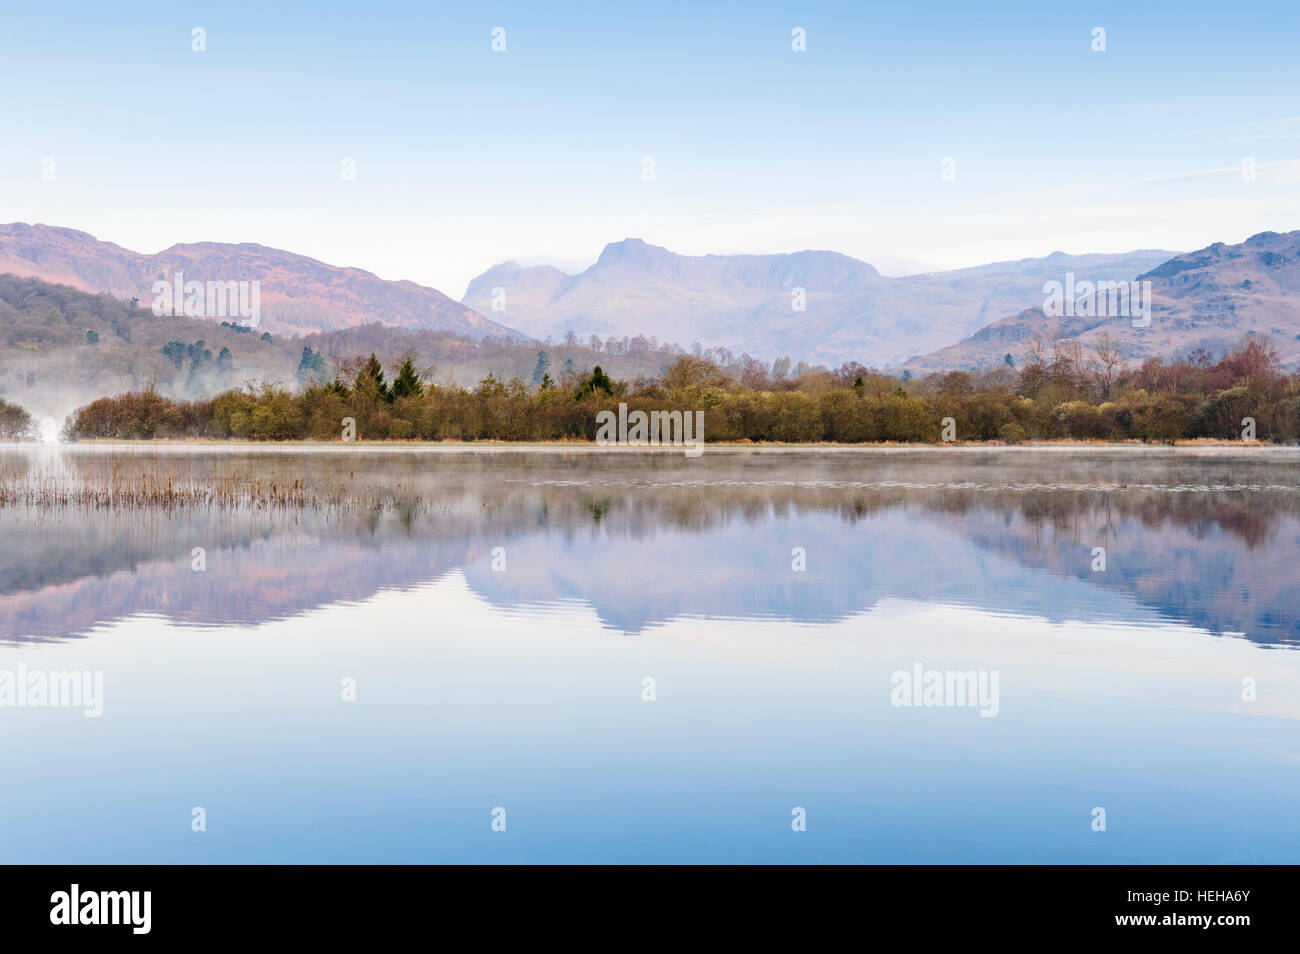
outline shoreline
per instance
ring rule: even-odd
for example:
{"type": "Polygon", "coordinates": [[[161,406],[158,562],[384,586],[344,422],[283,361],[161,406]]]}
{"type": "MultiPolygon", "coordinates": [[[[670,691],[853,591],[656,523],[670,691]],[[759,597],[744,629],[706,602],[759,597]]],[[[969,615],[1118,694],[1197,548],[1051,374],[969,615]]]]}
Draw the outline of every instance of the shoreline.
{"type": "MultiPolygon", "coordinates": [[[[688,456],[686,445],[600,445],[593,441],[436,441],[384,440],[351,442],[299,440],[267,441],[156,438],[135,440],[89,439],[68,442],[0,441],[0,451],[63,450],[164,449],[172,452],[186,450],[234,450],[267,454],[297,452],[320,453],[500,454],[527,453],[625,454],[649,456],[688,456]]],[[[1201,439],[1158,444],[1135,441],[1082,441],[1065,439],[1053,441],[1027,441],[1009,444],[999,442],[907,443],[788,443],[712,442],[702,445],[702,457],[714,452],[729,455],[762,454],[905,454],[934,455],[985,452],[1021,454],[1046,452],[1088,454],[1120,453],[1141,456],[1189,456],[1232,457],[1250,455],[1300,458],[1300,445],[1201,439]]]]}

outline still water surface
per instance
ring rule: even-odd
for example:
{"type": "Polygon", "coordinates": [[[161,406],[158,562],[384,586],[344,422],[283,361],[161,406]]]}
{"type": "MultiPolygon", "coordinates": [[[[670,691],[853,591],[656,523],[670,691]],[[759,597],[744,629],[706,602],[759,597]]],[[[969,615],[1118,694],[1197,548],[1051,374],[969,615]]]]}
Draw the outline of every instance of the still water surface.
{"type": "Polygon", "coordinates": [[[698,460],[665,453],[515,449],[0,447],[0,671],[102,671],[103,715],[85,719],[78,708],[0,708],[0,862],[842,861],[846,862],[1295,862],[1300,847],[1300,455],[1295,450],[709,451],[698,460]],[[894,706],[892,674],[916,668],[997,673],[996,716],[975,707],[894,706]],[[191,831],[192,808],[204,808],[208,830],[191,831]],[[808,830],[792,831],[793,809],[805,809],[808,830]],[[492,831],[493,809],[505,808],[506,831],[492,831]],[[1093,831],[1095,808],[1105,808],[1106,831],[1093,831]]]}

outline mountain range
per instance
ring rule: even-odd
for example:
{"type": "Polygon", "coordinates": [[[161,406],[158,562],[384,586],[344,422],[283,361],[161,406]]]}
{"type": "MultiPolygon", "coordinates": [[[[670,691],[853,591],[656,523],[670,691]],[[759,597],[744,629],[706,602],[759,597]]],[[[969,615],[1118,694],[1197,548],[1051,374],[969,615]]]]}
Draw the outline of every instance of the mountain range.
{"type": "Polygon", "coordinates": [[[171,281],[178,272],[188,281],[260,281],[261,306],[259,330],[285,336],[337,330],[378,322],[413,329],[445,330],[477,338],[492,334],[512,334],[510,330],[433,289],[408,281],[387,281],[361,269],[333,267],[308,257],[255,244],[200,243],[176,245],[154,255],[140,254],[73,229],[17,223],[0,226],[0,272],[61,284],[92,293],[105,293],[125,300],[136,298],[148,308],[155,280],[171,281]]]}
{"type": "Polygon", "coordinates": [[[188,281],[260,281],[262,330],[284,338],[373,326],[531,341],[643,336],[662,343],[724,347],[769,361],[782,356],[832,367],[847,361],[920,373],[1019,362],[1035,339],[1076,341],[1086,346],[1109,333],[1128,361],[1204,350],[1221,354],[1249,334],[1270,336],[1288,366],[1300,363],[1300,232],[1262,232],[1237,245],[1216,244],[1187,254],[1160,250],[1078,255],[1055,252],[1047,256],[894,278],[863,262],[831,250],[783,254],[684,256],[633,237],[607,245],[593,265],[573,275],[553,267],[503,262],[471,280],[460,303],[434,289],[408,281],[387,281],[361,269],[332,266],[304,256],[255,244],[179,244],[154,255],[139,254],[73,229],[18,223],[0,226],[0,272],[149,304],[153,282],[183,273],[188,281]],[[1045,285],[1072,281],[1151,282],[1152,322],[1138,329],[1126,317],[1054,316],[1043,311],[1045,285]]]}
{"type": "Polygon", "coordinates": [[[507,261],[470,282],[462,302],[534,337],[561,336],[571,330],[583,337],[654,334],[663,340],[727,347],[767,359],[782,355],[832,366],[850,359],[877,366],[898,365],[912,356],[936,350],[971,335],[984,326],[1042,300],[1044,283],[1072,271],[1082,276],[1130,278],[1170,259],[1175,253],[1153,249],[1120,254],[1072,255],[1057,252],[1047,257],[897,278],[884,277],[871,265],[832,251],[807,251],[789,254],[681,256],[635,238],[607,245],[594,265],[574,276],[549,266],[525,267],[507,261]],[[492,312],[494,300],[505,308],[492,312]]]}
{"type": "Polygon", "coordinates": [[[1269,337],[1285,366],[1300,364],[1300,230],[1287,233],[1263,232],[1235,245],[1217,243],[1197,251],[1176,256],[1132,278],[1137,282],[1151,282],[1151,319],[1149,325],[1137,328],[1128,318],[1098,315],[1057,316],[1047,314],[1042,307],[1033,307],[990,324],[953,345],[908,361],[906,367],[916,373],[992,365],[1010,356],[1018,362],[1029,349],[1035,336],[1045,344],[1058,340],[1094,345],[1102,335],[1109,335],[1127,362],[1148,357],[1186,354],[1198,349],[1220,355],[1250,335],[1269,337]]]}

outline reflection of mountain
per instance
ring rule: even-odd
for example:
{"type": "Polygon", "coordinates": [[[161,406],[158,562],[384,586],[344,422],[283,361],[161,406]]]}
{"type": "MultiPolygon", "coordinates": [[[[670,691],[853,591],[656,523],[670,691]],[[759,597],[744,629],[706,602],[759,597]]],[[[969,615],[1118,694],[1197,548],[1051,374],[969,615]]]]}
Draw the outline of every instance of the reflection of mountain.
{"type": "Polygon", "coordinates": [[[713,617],[772,617],[819,624],[846,618],[887,597],[960,604],[1057,619],[1067,615],[1150,621],[1155,618],[1121,593],[1098,593],[1074,580],[1032,570],[982,549],[973,541],[937,523],[918,523],[906,507],[894,506],[855,524],[827,512],[802,512],[796,517],[746,519],[714,529],[704,538],[690,529],[670,528],[634,542],[606,536],[576,540],[558,555],[552,541],[533,536],[512,548],[509,574],[493,573],[483,564],[465,570],[471,587],[495,605],[574,598],[589,602],[608,627],[634,633],[682,615],[713,617]],[[806,572],[793,572],[791,550],[803,546],[808,561],[806,572]]]}
{"type": "MultiPolygon", "coordinates": [[[[963,455],[957,482],[951,455],[708,455],[699,462],[638,457],[523,455],[427,457],[372,454],[347,459],[358,497],[372,497],[376,487],[402,488],[384,507],[246,513],[228,510],[136,513],[18,510],[0,511],[0,632],[11,638],[57,638],[135,614],[159,614],[182,622],[252,624],[439,578],[458,569],[481,597],[502,607],[580,600],[590,604],[606,626],[635,633],[681,616],[779,618],[814,624],[845,618],[889,597],[962,604],[1014,615],[1151,624],[1167,620],[1275,644],[1300,639],[1300,588],[1292,568],[1300,551],[1300,492],[1289,457],[1199,459],[1119,456],[963,455]],[[1107,572],[1091,571],[1094,546],[1107,548],[1107,572]],[[191,549],[205,547],[206,572],[191,571],[191,549]],[[807,572],[791,571],[793,547],[805,548],[807,572]],[[493,572],[491,551],[506,548],[507,571],[493,572]]],[[[306,455],[298,464],[317,481],[340,462],[338,455],[306,455]]]]}
{"type": "Polygon", "coordinates": [[[1217,634],[1236,633],[1261,642],[1288,642],[1300,639],[1300,587],[1293,568],[1300,549],[1300,522],[1293,513],[1278,517],[1264,538],[1244,537],[1212,519],[1181,524],[1172,519],[1151,519],[1108,501],[1077,512],[1068,526],[1043,522],[1024,512],[997,514],[975,509],[964,511],[956,521],[962,539],[996,556],[1084,585],[1085,602],[1043,614],[1051,618],[1091,619],[1109,612],[1087,601],[1103,599],[1103,594],[1122,593],[1133,602],[1132,613],[1139,606],[1168,620],[1187,623],[1217,634]],[[1093,548],[1105,548],[1105,571],[1093,571],[1093,548]]]}

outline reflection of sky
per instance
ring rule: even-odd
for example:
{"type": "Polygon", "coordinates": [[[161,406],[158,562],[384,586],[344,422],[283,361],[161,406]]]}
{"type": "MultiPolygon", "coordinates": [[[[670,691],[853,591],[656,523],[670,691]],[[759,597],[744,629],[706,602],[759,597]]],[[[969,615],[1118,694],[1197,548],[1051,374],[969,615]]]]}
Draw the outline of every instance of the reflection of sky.
{"type": "Polygon", "coordinates": [[[24,646],[0,653],[0,667],[103,669],[106,711],[97,721],[66,710],[0,710],[6,729],[0,771],[14,783],[0,793],[0,861],[708,861],[1291,861],[1300,843],[1290,804],[1300,775],[1300,657],[1171,625],[1063,624],[942,604],[889,599],[839,622],[809,626],[774,620],[677,620],[634,638],[610,634],[590,608],[573,603],[510,612],[480,599],[457,572],[439,582],[255,626],[211,631],[141,617],[105,627],[84,640],[24,646]],[[918,662],[931,669],[997,669],[1001,714],[982,720],[975,709],[907,709],[889,705],[890,674],[918,662]],[[1259,702],[1240,702],[1241,678],[1258,680],[1259,702]],[[190,832],[190,808],[207,809],[208,832],[190,832]],[[793,806],[808,810],[808,832],[789,831],[793,806]],[[357,679],[358,702],[338,701],[344,676],[357,679]],[[1090,831],[1092,807],[1107,808],[1109,831],[1090,831]],[[490,811],[506,807],[508,832],[490,832],[490,811]],[[656,679],[657,702],[640,701],[644,676],[656,679]]]}
{"type": "MultiPolygon", "coordinates": [[[[1293,861],[1300,836],[1289,809],[1300,774],[1298,621],[1300,526],[1292,463],[1242,459],[1155,459],[1138,472],[1129,455],[975,457],[878,455],[710,456],[703,462],[550,456],[435,458],[375,453],[315,456],[314,481],[343,466],[364,486],[413,486],[429,506],[346,512],[2,510],[0,527],[0,668],[104,670],[105,714],[0,708],[0,774],[16,782],[0,788],[0,861],[1023,861],[1170,862],[1293,861]],[[894,709],[889,675],[918,663],[931,670],[998,670],[1000,715],[983,720],[974,709],[894,709]],[[340,702],[340,679],[358,679],[359,702],[340,702]],[[190,832],[190,808],[207,808],[209,831],[190,832]],[[808,832],[789,831],[792,807],[808,810],[808,832]],[[505,806],[510,830],[490,832],[490,811],[505,806]],[[207,572],[190,572],[190,549],[207,548],[207,572]],[[1109,831],[1090,831],[1093,807],[1107,809],[1109,831]],[[1094,545],[1107,547],[1107,572],[1090,570],[1094,545]],[[807,573],[791,572],[791,548],[805,548],[807,573]],[[657,680],[657,702],[640,701],[643,677],[657,680]],[[1240,700],[1244,678],[1258,682],[1258,702],[1240,700]],[[506,549],[507,572],[491,571],[493,547],[506,549]]],[[[68,479],[81,479],[87,459],[69,453],[68,479]]]]}

